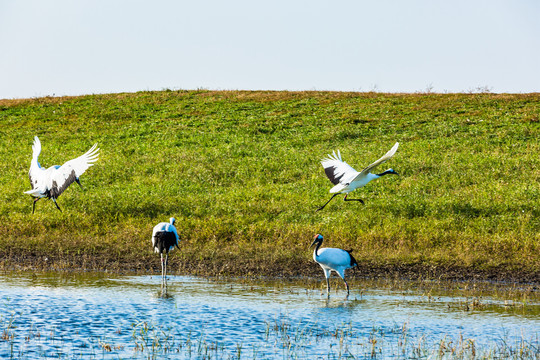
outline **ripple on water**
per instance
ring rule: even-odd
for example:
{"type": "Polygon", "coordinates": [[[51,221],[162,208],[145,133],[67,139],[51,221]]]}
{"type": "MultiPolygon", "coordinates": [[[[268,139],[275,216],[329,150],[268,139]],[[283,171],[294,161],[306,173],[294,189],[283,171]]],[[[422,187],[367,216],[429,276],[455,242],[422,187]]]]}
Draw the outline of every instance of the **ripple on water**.
{"type": "Polygon", "coordinates": [[[151,346],[153,342],[161,346],[151,351],[163,351],[169,345],[169,357],[186,358],[186,348],[218,352],[228,356],[242,349],[270,357],[282,357],[285,350],[300,356],[327,356],[341,350],[344,341],[350,353],[360,355],[371,352],[375,346],[374,339],[395,349],[404,338],[436,344],[442,339],[473,339],[478,346],[493,346],[499,340],[523,339],[523,333],[537,342],[540,325],[539,304],[529,304],[529,310],[521,312],[502,311],[501,300],[487,299],[497,311],[491,309],[466,311],[459,298],[443,295],[434,300],[414,291],[397,291],[364,288],[363,295],[356,291],[347,299],[341,290],[327,299],[317,290],[305,290],[301,284],[281,284],[277,287],[267,283],[242,283],[173,276],[169,278],[167,297],[161,291],[161,276],[134,276],[107,278],[64,279],[54,274],[37,276],[0,277],[0,311],[1,331],[14,334],[12,340],[0,342],[0,354],[13,352],[33,357],[90,355],[109,358],[145,356],[143,346],[151,346]]]}

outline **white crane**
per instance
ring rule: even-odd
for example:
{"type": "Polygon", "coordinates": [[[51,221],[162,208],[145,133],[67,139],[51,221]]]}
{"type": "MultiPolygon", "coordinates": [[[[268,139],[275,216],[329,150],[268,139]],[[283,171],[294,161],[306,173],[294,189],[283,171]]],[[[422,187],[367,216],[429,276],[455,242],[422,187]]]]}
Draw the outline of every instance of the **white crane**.
{"type": "Polygon", "coordinates": [[[317,209],[317,211],[321,210],[336,196],[340,194],[345,194],[344,201],[358,201],[364,204],[363,200],[359,199],[347,199],[348,194],[356,189],[364,186],[373,180],[385,175],[391,174],[398,175],[392,168],[378,174],[372,174],[371,170],[393,157],[400,143],[396,142],[394,146],[382,157],[359,172],[342,160],[339,150],[336,156],[335,150],[332,155],[329,154],[327,158],[322,159],[321,163],[329,180],[335,185],[330,191],[333,195],[324,205],[317,209]]]}
{"type": "Polygon", "coordinates": [[[66,190],[68,186],[74,182],[78,183],[83,188],[78,178],[98,159],[99,151],[96,143],[84,154],[74,159],[68,161],[61,166],[57,165],[47,168],[42,168],[38,160],[41,150],[41,143],[37,136],[35,136],[32,148],[33,152],[29,174],[32,190],[23,192],[30,195],[34,198],[32,214],[34,213],[36,202],[41,198],[46,197],[53,200],[58,210],[62,211],[55,200],[66,190]]]}
{"type": "Polygon", "coordinates": [[[335,271],[344,281],[347,289],[347,294],[349,294],[349,286],[345,278],[345,270],[352,267],[357,266],[357,262],[351,254],[352,250],[345,250],[337,248],[320,248],[323,241],[323,236],[320,234],[315,235],[314,240],[310,247],[316,245],[313,255],[313,260],[320,265],[324,271],[327,284],[327,293],[329,296],[330,290],[329,278],[331,271],[335,271]]]}
{"type": "Polygon", "coordinates": [[[175,217],[170,217],[169,223],[165,222],[158,223],[153,229],[152,240],[152,246],[155,252],[161,254],[162,279],[162,283],[166,282],[166,278],[168,257],[168,253],[176,247],[178,247],[179,241],[179,237],[176,229],[174,225],[175,221],[175,217]],[[165,252],[165,258],[163,255],[165,252]]]}

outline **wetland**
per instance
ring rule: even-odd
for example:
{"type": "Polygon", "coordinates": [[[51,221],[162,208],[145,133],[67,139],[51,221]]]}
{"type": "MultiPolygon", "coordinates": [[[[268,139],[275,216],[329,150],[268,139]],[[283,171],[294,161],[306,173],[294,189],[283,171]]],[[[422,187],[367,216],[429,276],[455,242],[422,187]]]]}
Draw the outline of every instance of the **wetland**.
{"type": "Polygon", "coordinates": [[[327,298],[321,279],[262,279],[258,280],[169,276],[167,291],[161,289],[161,276],[57,273],[19,273],[3,273],[0,277],[0,352],[3,358],[29,359],[44,358],[146,359],[151,358],[194,359],[283,359],[306,358],[316,359],[413,358],[523,358],[537,359],[540,355],[540,301],[538,290],[533,286],[514,286],[489,283],[376,281],[351,281],[351,293],[348,297],[335,278],[334,289],[327,298]]]}
{"type": "Polygon", "coordinates": [[[149,245],[153,225],[175,216],[182,247],[170,267],[180,274],[206,276],[259,276],[290,277],[320,275],[307,248],[316,232],[325,236],[325,246],[352,249],[364,276],[531,282],[540,283],[540,125],[540,94],[398,94],[339,92],[235,91],[164,91],[10,100],[0,100],[0,270],[152,272],[160,268],[149,245]],[[58,201],[63,211],[59,212],[51,200],[41,200],[32,215],[32,198],[22,192],[31,189],[28,177],[33,138],[38,135],[44,147],[39,159],[43,166],[53,166],[83,153],[96,142],[100,148],[99,160],[80,177],[84,188],[70,186],[58,201]],[[396,155],[381,168],[392,167],[401,175],[374,182],[354,192],[366,205],[335,200],[322,211],[316,211],[329,197],[330,184],[319,161],[334,150],[340,150],[344,160],[356,168],[376,160],[396,142],[401,143],[396,155]]]}
{"type": "Polygon", "coordinates": [[[493,358],[539,359],[540,211],[540,94],[393,94],[373,93],[180,90],[11,100],[0,100],[0,352],[2,358],[190,359],[493,358]],[[85,188],[69,187],[59,200],[62,213],[49,200],[40,200],[33,215],[31,198],[26,195],[32,140],[37,134],[43,143],[42,165],[49,166],[81,154],[96,142],[101,149],[99,161],[80,178],[85,188]],[[371,183],[354,194],[366,201],[364,206],[336,200],[319,212],[314,211],[328,199],[329,184],[319,160],[338,148],[346,161],[355,166],[372,162],[397,141],[401,146],[388,164],[401,176],[371,183]],[[346,298],[340,280],[333,278],[331,295],[327,299],[321,268],[313,262],[308,246],[317,232],[325,235],[325,246],[353,249],[359,269],[347,273],[352,293],[346,298]],[[168,291],[160,289],[159,259],[150,248],[152,226],[172,216],[176,218],[181,247],[171,255],[168,291]]]}

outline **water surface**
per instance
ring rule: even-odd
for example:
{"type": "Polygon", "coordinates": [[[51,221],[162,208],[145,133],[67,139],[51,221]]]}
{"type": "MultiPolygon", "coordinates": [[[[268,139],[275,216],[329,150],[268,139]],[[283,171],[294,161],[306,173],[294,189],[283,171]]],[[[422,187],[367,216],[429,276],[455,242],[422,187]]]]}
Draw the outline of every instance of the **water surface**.
{"type": "Polygon", "coordinates": [[[328,298],[320,290],[321,281],[275,281],[257,282],[222,280],[177,276],[169,277],[167,292],[162,292],[160,276],[130,276],[35,274],[0,275],[0,352],[1,357],[26,358],[173,358],[177,359],[268,358],[367,358],[375,355],[386,358],[427,357],[441,351],[484,352],[525,350],[539,356],[540,304],[525,298],[506,298],[502,295],[492,296],[471,296],[467,293],[433,287],[428,290],[405,285],[397,289],[376,287],[372,284],[355,283],[349,298],[341,288],[328,298]]]}

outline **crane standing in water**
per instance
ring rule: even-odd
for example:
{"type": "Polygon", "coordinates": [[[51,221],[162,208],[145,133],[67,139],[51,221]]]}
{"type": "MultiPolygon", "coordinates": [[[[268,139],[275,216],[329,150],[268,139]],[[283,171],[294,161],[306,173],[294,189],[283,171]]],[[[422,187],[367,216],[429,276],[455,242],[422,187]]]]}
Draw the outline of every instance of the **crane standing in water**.
{"type": "Polygon", "coordinates": [[[180,240],[175,225],[175,218],[171,216],[169,223],[163,222],[159,223],[153,228],[152,241],[152,246],[155,252],[160,254],[161,258],[162,276],[162,283],[166,284],[166,278],[168,258],[168,252],[179,246],[178,245],[180,240]]]}
{"type": "Polygon", "coordinates": [[[313,255],[313,259],[322,267],[326,278],[327,286],[327,295],[330,295],[330,288],[329,279],[331,271],[335,271],[343,280],[345,283],[347,291],[347,295],[349,295],[349,286],[345,278],[345,270],[352,267],[357,266],[357,261],[351,254],[352,250],[345,250],[337,248],[320,248],[323,241],[323,236],[320,234],[316,234],[310,247],[316,245],[313,255]]]}

